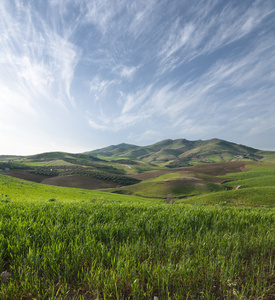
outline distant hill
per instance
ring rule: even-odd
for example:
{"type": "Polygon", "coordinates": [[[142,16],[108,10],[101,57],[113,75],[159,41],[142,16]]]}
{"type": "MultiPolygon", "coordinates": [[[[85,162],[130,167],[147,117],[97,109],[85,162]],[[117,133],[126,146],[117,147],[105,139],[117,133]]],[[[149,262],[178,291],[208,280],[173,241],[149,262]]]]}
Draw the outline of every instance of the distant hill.
{"type": "Polygon", "coordinates": [[[98,149],[93,151],[85,152],[85,154],[91,154],[95,156],[100,155],[107,157],[110,156],[123,156],[122,154],[135,149],[140,148],[139,146],[124,143],[120,143],[122,144],[108,146],[101,149],[98,149]]]}
{"type": "Polygon", "coordinates": [[[204,163],[211,163],[238,160],[248,160],[257,161],[261,159],[264,152],[261,152],[257,149],[233,143],[220,139],[216,139],[191,141],[184,139],[175,139],[177,140],[167,139],[152,145],[139,147],[134,145],[125,144],[121,144],[100,149],[88,152],[90,154],[96,156],[100,156],[112,158],[129,158],[127,159],[142,161],[150,163],[161,163],[169,167],[176,167],[192,165],[204,163]]]}
{"type": "MultiPolygon", "coordinates": [[[[252,166],[258,168],[265,163],[264,168],[274,167],[275,159],[275,151],[262,151],[253,148],[219,139],[189,141],[185,139],[167,139],[149,146],[140,146],[123,143],[88,152],[75,154],[64,152],[50,152],[27,156],[0,156],[0,170],[1,174],[7,175],[31,181],[52,185],[90,189],[103,189],[108,192],[147,197],[155,197],[165,199],[169,202],[171,197],[175,199],[181,199],[216,192],[225,193],[232,188],[230,183],[224,184],[232,179],[226,179],[220,176],[230,173],[247,171],[252,166]]],[[[253,178],[245,184],[254,187],[261,184],[260,189],[264,188],[270,192],[268,198],[274,191],[269,188],[274,185],[274,173],[271,178],[269,173],[265,178],[261,177],[256,183],[253,178]]],[[[237,182],[237,186],[246,186],[237,182]]]]}

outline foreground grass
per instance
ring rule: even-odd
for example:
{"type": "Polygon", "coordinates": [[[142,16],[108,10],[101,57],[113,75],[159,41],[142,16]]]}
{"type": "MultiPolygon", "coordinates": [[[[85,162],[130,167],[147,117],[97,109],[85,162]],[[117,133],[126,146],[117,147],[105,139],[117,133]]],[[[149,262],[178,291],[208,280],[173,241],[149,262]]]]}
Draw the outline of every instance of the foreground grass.
{"type": "Polygon", "coordinates": [[[154,295],[162,299],[242,299],[258,299],[269,299],[275,295],[274,286],[274,271],[275,215],[272,209],[250,209],[199,207],[184,207],[169,205],[144,205],[93,203],[89,201],[61,203],[55,202],[41,203],[36,201],[28,203],[0,203],[0,271],[9,274],[9,278],[1,281],[0,299],[153,299],[154,295]]]}
{"type": "Polygon", "coordinates": [[[0,205],[0,275],[0,299],[152,299],[156,296],[160,299],[271,299],[275,297],[274,282],[275,278],[274,261],[275,227],[275,214],[273,208],[248,208],[199,206],[165,205],[158,200],[146,199],[81,190],[47,186],[32,183],[0,175],[1,200],[0,205]]]}
{"type": "MultiPolygon", "coordinates": [[[[274,247],[275,243],[275,214],[273,208],[261,208],[223,207],[224,200],[219,193],[207,195],[208,201],[195,197],[190,198],[198,204],[220,204],[212,206],[164,205],[162,200],[141,198],[77,189],[54,187],[29,182],[6,176],[0,175],[0,299],[152,299],[156,296],[160,299],[273,299],[275,295],[274,247]]],[[[253,199],[258,206],[260,199],[265,199],[261,204],[265,205],[268,198],[274,205],[274,187],[259,188],[228,191],[223,194],[234,193],[243,201],[253,199]],[[263,191],[260,198],[255,189],[263,191]]]]}

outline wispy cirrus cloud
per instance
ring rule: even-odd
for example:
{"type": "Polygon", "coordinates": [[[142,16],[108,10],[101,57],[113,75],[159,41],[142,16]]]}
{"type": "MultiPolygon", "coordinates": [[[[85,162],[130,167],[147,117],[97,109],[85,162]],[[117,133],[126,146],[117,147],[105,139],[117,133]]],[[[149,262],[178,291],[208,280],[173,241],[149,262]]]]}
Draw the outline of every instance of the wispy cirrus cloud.
{"type": "MultiPolygon", "coordinates": [[[[233,1],[209,0],[192,2],[177,0],[172,1],[140,0],[136,1],[62,0],[35,1],[29,0],[3,0],[0,4],[0,108],[2,115],[0,126],[14,135],[15,126],[5,126],[12,117],[21,132],[31,130],[31,121],[36,122],[38,131],[48,132],[50,126],[52,136],[61,135],[62,130],[73,133],[77,127],[91,135],[96,134],[102,139],[108,137],[119,139],[121,134],[148,140],[154,136],[166,138],[171,134],[195,136],[199,138],[221,132],[248,133],[256,135],[265,128],[273,130],[272,120],[274,112],[275,49],[274,23],[275,7],[273,1],[233,1]],[[67,116],[66,122],[60,122],[60,115],[67,116]]],[[[75,133],[74,137],[81,140],[80,133],[75,133]]]]}
{"type": "Polygon", "coordinates": [[[237,6],[231,1],[221,8],[218,8],[221,2],[217,1],[206,1],[203,5],[200,3],[187,9],[187,19],[183,18],[177,18],[170,26],[162,40],[161,50],[158,54],[162,63],[161,66],[161,74],[180,66],[182,63],[190,61],[200,56],[211,54],[219,49],[237,41],[249,35],[254,30],[269,16],[275,13],[274,6],[269,2],[255,1],[252,6],[246,3],[237,6]]]}
{"type": "Polygon", "coordinates": [[[20,1],[16,1],[16,6],[14,7],[12,3],[7,4],[7,0],[1,3],[1,19],[0,24],[3,34],[0,38],[1,49],[0,51],[2,68],[0,74],[3,81],[8,77],[9,84],[6,84],[6,87],[17,81],[17,88],[13,84],[11,88],[15,94],[16,89],[21,95],[22,103],[35,100],[33,99],[39,96],[46,101],[55,101],[59,104],[65,104],[67,100],[74,106],[74,100],[70,90],[71,83],[74,75],[74,71],[79,59],[81,53],[76,46],[52,30],[50,26],[29,6],[20,1]],[[12,12],[15,8],[16,15],[12,12]],[[24,89],[24,94],[20,93],[24,89]]]}
{"type": "MultiPolygon", "coordinates": [[[[183,133],[196,134],[213,133],[224,130],[226,124],[236,128],[240,128],[240,124],[244,124],[250,118],[249,114],[258,113],[265,115],[265,126],[269,128],[274,122],[272,121],[274,108],[273,101],[273,95],[275,91],[274,85],[266,85],[267,82],[271,83],[272,79],[273,65],[275,54],[275,47],[274,38],[272,35],[258,43],[254,44],[253,51],[239,53],[238,57],[222,59],[218,60],[206,71],[196,78],[190,79],[180,85],[178,81],[172,83],[168,83],[161,87],[157,86],[157,82],[154,83],[134,94],[123,94],[124,104],[120,112],[117,116],[110,119],[112,130],[117,130],[138,124],[147,120],[155,120],[160,119],[164,120],[169,128],[183,128],[179,131],[183,133]],[[266,99],[265,104],[259,109],[258,105],[261,98],[266,99]],[[232,90],[238,91],[233,94],[232,90]]],[[[252,128],[248,131],[247,126],[243,126],[247,132],[256,132],[252,128]]],[[[258,123],[255,123],[255,127],[259,131],[258,123]]],[[[249,120],[247,124],[253,124],[249,120]]]]}

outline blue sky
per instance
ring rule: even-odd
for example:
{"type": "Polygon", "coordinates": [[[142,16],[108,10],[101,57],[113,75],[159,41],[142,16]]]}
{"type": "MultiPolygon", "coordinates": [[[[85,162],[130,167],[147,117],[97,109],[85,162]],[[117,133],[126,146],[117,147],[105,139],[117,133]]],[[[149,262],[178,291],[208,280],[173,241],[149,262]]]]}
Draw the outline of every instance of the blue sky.
{"type": "Polygon", "coordinates": [[[0,154],[31,154],[52,151],[82,152],[122,142],[139,145],[149,145],[164,139],[186,138],[190,140],[219,138],[265,150],[275,150],[275,1],[229,0],[193,1],[169,0],[0,0],[0,154]]]}

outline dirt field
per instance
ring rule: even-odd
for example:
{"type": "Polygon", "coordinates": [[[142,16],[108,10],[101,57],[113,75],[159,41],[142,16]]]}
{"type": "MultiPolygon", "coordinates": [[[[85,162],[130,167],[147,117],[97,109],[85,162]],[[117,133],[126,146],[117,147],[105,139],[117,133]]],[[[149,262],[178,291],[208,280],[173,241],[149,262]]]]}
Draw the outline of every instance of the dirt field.
{"type": "Polygon", "coordinates": [[[88,189],[93,189],[91,190],[106,188],[114,188],[118,186],[118,184],[111,181],[104,180],[100,180],[90,177],[86,176],[72,175],[68,175],[66,176],[60,176],[48,178],[43,180],[41,183],[45,184],[58,186],[69,187],[88,189]]]}
{"type": "Polygon", "coordinates": [[[44,179],[48,178],[48,176],[40,175],[29,173],[29,171],[27,170],[9,170],[11,171],[3,172],[2,173],[2,174],[10,176],[17,178],[26,180],[34,182],[41,183],[44,179]]]}
{"type": "MultiPolygon", "coordinates": [[[[185,182],[185,186],[197,182],[197,178],[212,182],[221,183],[225,180],[216,176],[224,175],[228,173],[245,171],[245,165],[250,164],[258,164],[253,162],[225,162],[223,163],[209,164],[187,167],[156,171],[142,173],[129,175],[140,180],[144,180],[154,178],[169,173],[180,173],[180,177],[189,177],[191,172],[193,179],[189,178],[192,182],[185,182]],[[213,178],[209,177],[213,176],[213,178]]],[[[2,174],[4,174],[18,178],[40,183],[59,186],[80,188],[89,189],[118,188],[118,183],[106,180],[101,180],[86,176],[74,175],[51,177],[40,175],[32,174],[27,170],[11,170],[2,174]]],[[[182,184],[182,178],[179,182],[172,180],[170,184],[178,186],[182,184]]]]}
{"type": "Polygon", "coordinates": [[[195,166],[171,169],[167,170],[155,171],[138,174],[135,174],[131,175],[131,176],[140,180],[144,180],[157,177],[162,175],[164,174],[178,172],[185,172],[200,173],[208,175],[217,176],[226,175],[227,173],[240,172],[245,171],[245,165],[250,164],[255,164],[252,162],[222,162],[224,163],[207,164],[195,166]]]}

